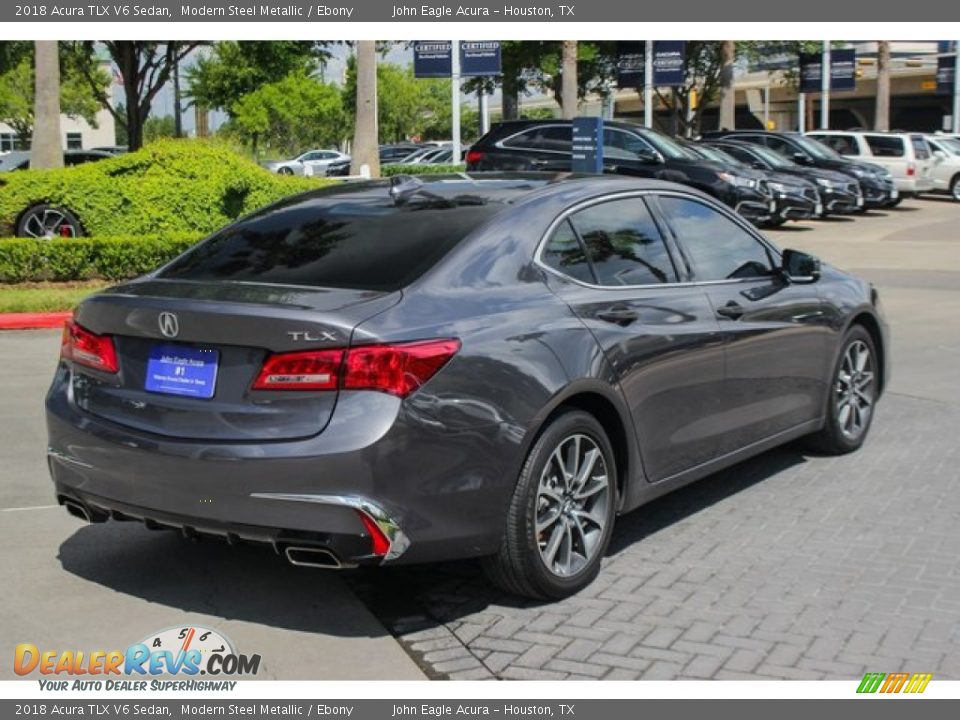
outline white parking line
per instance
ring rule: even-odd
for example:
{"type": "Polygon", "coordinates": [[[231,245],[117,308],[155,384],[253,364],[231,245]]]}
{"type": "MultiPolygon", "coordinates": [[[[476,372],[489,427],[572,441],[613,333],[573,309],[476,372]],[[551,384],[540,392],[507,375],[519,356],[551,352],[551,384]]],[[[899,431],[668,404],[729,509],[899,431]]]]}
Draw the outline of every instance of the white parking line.
{"type": "Polygon", "coordinates": [[[40,510],[58,508],[60,505],[46,505],[44,506],[14,507],[15,508],[0,508],[0,511],[5,512],[16,512],[21,511],[40,510]]]}

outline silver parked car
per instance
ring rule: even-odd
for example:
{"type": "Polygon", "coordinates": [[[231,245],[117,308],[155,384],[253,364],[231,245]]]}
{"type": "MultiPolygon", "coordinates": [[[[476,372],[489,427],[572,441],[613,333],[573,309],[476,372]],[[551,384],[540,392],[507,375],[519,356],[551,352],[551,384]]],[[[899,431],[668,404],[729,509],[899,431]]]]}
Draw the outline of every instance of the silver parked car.
{"type": "Polygon", "coordinates": [[[287,175],[326,176],[329,165],[336,164],[341,164],[345,161],[350,161],[350,156],[335,150],[310,150],[291,160],[267,163],[267,167],[270,171],[287,175]]]}

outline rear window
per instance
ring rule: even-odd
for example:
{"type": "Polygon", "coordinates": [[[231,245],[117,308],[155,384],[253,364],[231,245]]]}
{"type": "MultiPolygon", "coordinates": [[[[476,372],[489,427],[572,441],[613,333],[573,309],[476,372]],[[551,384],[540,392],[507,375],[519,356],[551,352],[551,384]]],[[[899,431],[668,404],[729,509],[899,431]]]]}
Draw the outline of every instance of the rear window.
{"type": "Polygon", "coordinates": [[[896,136],[866,135],[865,139],[873,155],[877,157],[904,157],[905,153],[905,146],[903,138],[896,136]]]}
{"type": "Polygon", "coordinates": [[[160,274],[161,278],[200,281],[230,281],[389,291],[404,287],[422,275],[470,233],[503,208],[502,202],[487,203],[474,195],[449,201],[415,199],[396,207],[383,192],[384,198],[349,200],[303,200],[272,206],[215,234],[173,262],[160,274]]]}

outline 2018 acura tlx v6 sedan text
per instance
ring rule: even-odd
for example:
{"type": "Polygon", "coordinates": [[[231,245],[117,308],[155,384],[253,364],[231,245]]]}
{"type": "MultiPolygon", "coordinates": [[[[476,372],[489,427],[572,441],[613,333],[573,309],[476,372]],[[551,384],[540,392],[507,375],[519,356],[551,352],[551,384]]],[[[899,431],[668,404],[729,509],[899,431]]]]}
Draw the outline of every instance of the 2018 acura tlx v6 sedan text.
{"type": "Polygon", "coordinates": [[[698,478],[791,439],[808,436],[825,452],[851,452],[864,442],[886,376],[886,327],[872,286],[797,251],[780,251],[737,215],[698,190],[653,179],[529,175],[455,175],[422,182],[409,177],[319,190],[274,204],[221,230],[152,274],[84,300],[64,332],[61,361],[47,399],[49,463],[58,499],[74,514],[92,521],[135,520],[184,533],[270,543],[295,564],[335,567],[481,557],[494,583],[524,596],[557,598],[582,589],[597,573],[617,515],[698,478]]]}

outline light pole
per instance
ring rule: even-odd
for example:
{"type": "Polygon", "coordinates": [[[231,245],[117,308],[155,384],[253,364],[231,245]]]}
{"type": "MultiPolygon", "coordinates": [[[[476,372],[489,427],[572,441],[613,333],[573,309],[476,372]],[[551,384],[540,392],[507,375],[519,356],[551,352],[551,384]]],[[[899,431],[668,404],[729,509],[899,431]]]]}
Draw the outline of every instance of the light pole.
{"type": "Polygon", "coordinates": [[[956,134],[960,133],[960,41],[954,41],[954,62],[953,95],[952,132],[956,134]]]}
{"type": "Polygon", "coordinates": [[[460,113],[460,71],[460,40],[453,40],[451,47],[451,65],[452,71],[451,75],[452,111],[452,149],[451,162],[455,164],[460,162],[461,142],[460,113]]]}
{"type": "Polygon", "coordinates": [[[653,41],[648,39],[645,43],[644,62],[644,125],[648,128],[652,129],[653,125],[653,41]]]}
{"type": "Polygon", "coordinates": [[[823,45],[821,75],[821,100],[820,129],[824,130],[829,129],[830,82],[831,66],[831,53],[829,41],[824,41],[823,45]]]}

